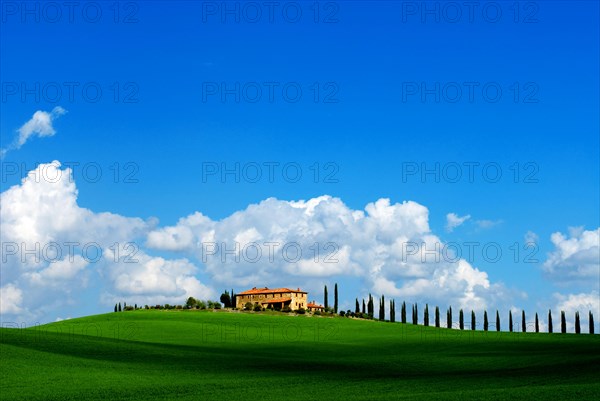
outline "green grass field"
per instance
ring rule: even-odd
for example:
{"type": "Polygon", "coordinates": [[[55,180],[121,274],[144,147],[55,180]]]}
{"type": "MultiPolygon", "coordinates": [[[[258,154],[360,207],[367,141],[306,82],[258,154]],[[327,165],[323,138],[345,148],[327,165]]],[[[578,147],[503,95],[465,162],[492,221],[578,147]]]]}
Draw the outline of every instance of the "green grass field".
{"type": "Polygon", "coordinates": [[[1,329],[1,371],[0,398],[22,400],[283,400],[478,399],[505,400],[576,399],[596,399],[600,394],[600,336],[520,333],[474,332],[340,318],[202,311],[141,311],[92,316],[26,329],[1,329]]]}

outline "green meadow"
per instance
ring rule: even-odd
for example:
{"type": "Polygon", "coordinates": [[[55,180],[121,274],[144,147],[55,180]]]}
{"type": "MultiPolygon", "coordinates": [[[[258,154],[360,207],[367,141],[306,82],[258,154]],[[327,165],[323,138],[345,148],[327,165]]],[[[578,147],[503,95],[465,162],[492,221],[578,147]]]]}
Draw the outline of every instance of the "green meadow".
{"type": "Polygon", "coordinates": [[[222,311],[169,311],[139,310],[85,317],[24,329],[0,328],[1,340],[0,354],[1,366],[0,399],[5,400],[360,400],[416,399],[441,400],[489,399],[493,400],[596,399],[600,393],[600,335],[511,333],[452,330],[365,320],[271,313],[241,313],[222,311]]]}

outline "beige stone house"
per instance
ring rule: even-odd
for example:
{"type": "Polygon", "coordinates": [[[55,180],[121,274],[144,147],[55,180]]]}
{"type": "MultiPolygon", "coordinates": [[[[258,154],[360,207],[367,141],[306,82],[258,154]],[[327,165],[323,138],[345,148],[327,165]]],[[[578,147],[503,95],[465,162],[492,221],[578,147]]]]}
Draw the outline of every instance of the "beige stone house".
{"type": "Polygon", "coordinates": [[[302,308],[307,309],[307,292],[300,290],[299,288],[295,290],[287,288],[270,289],[266,287],[262,288],[255,288],[236,294],[236,308],[243,309],[246,303],[258,304],[265,308],[274,308],[276,307],[283,308],[287,306],[294,310],[302,308]]]}

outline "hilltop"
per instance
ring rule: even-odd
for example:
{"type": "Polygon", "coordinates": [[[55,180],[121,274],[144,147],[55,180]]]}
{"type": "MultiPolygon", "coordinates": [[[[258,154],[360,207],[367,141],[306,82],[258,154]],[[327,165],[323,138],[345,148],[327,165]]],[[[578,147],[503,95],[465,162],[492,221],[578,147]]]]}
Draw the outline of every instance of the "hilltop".
{"type": "Polygon", "coordinates": [[[58,322],[24,330],[1,329],[2,382],[0,389],[3,399],[36,400],[47,399],[126,399],[221,400],[249,399],[278,400],[296,398],[306,400],[463,399],[592,399],[600,392],[597,374],[600,363],[600,336],[565,334],[548,334],[464,331],[362,320],[279,314],[140,310],[123,313],[112,313],[58,322]]]}

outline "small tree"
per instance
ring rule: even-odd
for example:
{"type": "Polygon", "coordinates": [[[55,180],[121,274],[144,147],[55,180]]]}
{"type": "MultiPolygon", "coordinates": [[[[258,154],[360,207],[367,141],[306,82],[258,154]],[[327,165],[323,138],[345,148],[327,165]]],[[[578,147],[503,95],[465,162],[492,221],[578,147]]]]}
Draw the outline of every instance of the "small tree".
{"type": "Polygon", "coordinates": [[[324,287],[324,308],[327,309],[328,307],[328,292],[326,284],[324,287]]]}
{"type": "Polygon", "coordinates": [[[593,336],[595,328],[594,327],[594,322],[593,315],[591,311],[589,311],[588,319],[589,325],[589,334],[592,334],[593,336]]]}
{"type": "Polygon", "coordinates": [[[118,312],[121,312],[122,310],[121,304],[119,301],[118,306],[118,312]]]}
{"type": "Polygon", "coordinates": [[[513,332],[513,326],[512,311],[509,311],[509,331],[512,332],[513,332]]]}
{"type": "Polygon", "coordinates": [[[360,307],[358,299],[356,297],[355,306],[355,312],[356,314],[360,313],[360,307]]]}
{"type": "Polygon", "coordinates": [[[463,330],[464,328],[464,318],[463,311],[461,308],[459,311],[459,326],[460,330],[463,330]]]}
{"type": "Polygon", "coordinates": [[[232,308],[236,308],[237,307],[236,300],[236,296],[232,288],[231,291],[231,306],[232,308]]]}
{"type": "Polygon", "coordinates": [[[496,331],[500,331],[501,327],[500,326],[500,321],[499,312],[497,309],[496,318],[496,331]]]}
{"type": "Polygon", "coordinates": [[[337,313],[338,311],[338,288],[337,283],[335,283],[334,290],[334,312],[337,313]]]}
{"type": "Polygon", "coordinates": [[[436,306],[435,311],[435,327],[438,328],[440,327],[440,315],[438,306],[436,306]]]}
{"type": "Polygon", "coordinates": [[[249,311],[253,309],[253,304],[251,302],[247,302],[244,307],[244,311],[245,310],[249,311]]]}
{"type": "Polygon", "coordinates": [[[487,312],[488,311],[484,310],[484,318],[483,327],[484,331],[488,331],[488,319],[487,312]]]}
{"type": "Polygon", "coordinates": [[[189,297],[186,301],[186,307],[189,308],[195,308],[198,303],[198,302],[195,298],[191,297],[189,297]]]}
{"type": "Polygon", "coordinates": [[[575,332],[576,334],[580,334],[581,330],[580,325],[580,318],[578,310],[575,314],[575,332]]]}
{"type": "Polygon", "coordinates": [[[553,333],[553,326],[551,310],[549,310],[548,315],[548,333],[553,333]]]}
{"type": "Polygon", "coordinates": [[[429,316],[428,305],[427,303],[424,312],[424,326],[429,326],[429,316]]]}
{"type": "Polygon", "coordinates": [[[418,306],[415,302],[414,317],[414,324],[417,325],[418,323],[418,306]]]}
{"type": "Polygon", "coordinates": [[[366,300],[362,299],[362,313],[363,315],[366,314],[366,306],[365,301],[366,300]]]}
{"type": "Polygon", "coordinates": [[[394,323],[395,321],[395,302],[394,300],[390,300],[390,322],[394,323]]]}
{"type": "Polygon", "coordinates": [[[220,298],[220,302],[227,308],[231,307],[231,298],[228,291],[226,290],[221,294],[220,298]]]}
{"type": "Polygon", "coordinates": [[[537,312],[536,311],[535,318],[535,332],[538,333],[539,333],[539,321],[537,312]]]}
{"type": "Polygon", "coordinates": [[[522,332],[525,333],[526,331],[526,319],[524,309],[522,312],[522,323],[521,321],[522,328],[522,332]]]}
{"type": "Polygon", "coordinates": [[[385,320],[385,303],[384,296],[382,295],[380,300],[379,315],[379,320],[381,321],[385,320]]]}
{"type": "Polygon", "coordinates": [[[561,333],[564,334],[566,333],[566,319],[565,312],[563,311],[561,311],[561,333]]]}
{"type": "Polygon", "coordinates": [[[472,311],[471,316],[471,330],[474,331],[476,330],[476,317],[474,311],[472,311]]]}
{"type": "Polygon", "coordinates": [[[117,312],[118,311],[117,304],[115,304],[114,308],[114,312],[117,312]]]}
{"type": "Polygon", "coordinates": [[[452,322],[453,318],[452,314],[452,310],[451,305],[448,310],[447,317],[447,328],[450,329],[452,328],[452,322]]]}
{"type": "Polygon", "coordinates": [[[406,323],[407,319],[406,318],[406,305],[404,300],[401,307],[401,321],[402,323],[406,323]]]}
{"type": "Polygon", "coordinates": [[[137,302],[134,306],[134,309],[137,310],[138,309],[137,302]]]}

